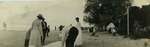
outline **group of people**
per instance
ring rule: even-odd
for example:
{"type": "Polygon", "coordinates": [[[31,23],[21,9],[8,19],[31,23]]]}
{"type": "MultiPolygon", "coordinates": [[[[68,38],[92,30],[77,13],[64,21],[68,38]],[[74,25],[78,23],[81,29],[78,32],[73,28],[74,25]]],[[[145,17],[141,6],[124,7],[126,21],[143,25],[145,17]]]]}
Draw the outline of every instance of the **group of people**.
{"type": "Polygon", "coordinates": [[[72,24],[66,27],[62,30],[62,46],[65,47],[81,47],[83,42],[82,39],[82,35],[81,24],[78,17],[75,18],[76,22],[76,25],[74,27],[72,24]]]}
{"type": "MultiPolygon", "coordinates": [[[[32,25],[28,32],[26,34],[25,45],[23,46],[28,47],[43,47],[43,46],[45,43],[45,38],[47,37],[50,30],[49,27],[46,22],[44,17],[40,14],[37,16],[37,20],[36,18],[32,23],[32,25]]],[[[62,44],[62,47],[80,47],[82,44],[82,34],[81,25],[79,21],[79,19],[80,18],[76,17],[76,23],[77,23],[74,27],[73,25],[67,26],[62,29],[61,28],[62,34],[62,42],[61,40],[62,44]]],[[[52,37],[51,39],[53,39],[52,37]]]]}

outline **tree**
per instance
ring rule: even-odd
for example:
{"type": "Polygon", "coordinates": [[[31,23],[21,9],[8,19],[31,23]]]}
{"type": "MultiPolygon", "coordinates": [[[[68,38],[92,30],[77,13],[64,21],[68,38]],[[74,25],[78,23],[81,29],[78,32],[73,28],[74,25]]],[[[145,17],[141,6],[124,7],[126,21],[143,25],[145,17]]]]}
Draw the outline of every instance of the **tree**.
{"type": "Polygon", "coordinates": [[[116,25],[119,27],[119,25],[118,21],[120,21],[120,19],[124,19],[121,17],[125,17],[127,15],[126,11],[127,13],[127,8],[130,4],[130,1],[128,0],[87,0],[86,6],[84,12],[84,13],[88,15],[84,17],[84,21],[99,27],[105,25],[106,25],[111,21],[113,21],[115,24],[116,25]]]}

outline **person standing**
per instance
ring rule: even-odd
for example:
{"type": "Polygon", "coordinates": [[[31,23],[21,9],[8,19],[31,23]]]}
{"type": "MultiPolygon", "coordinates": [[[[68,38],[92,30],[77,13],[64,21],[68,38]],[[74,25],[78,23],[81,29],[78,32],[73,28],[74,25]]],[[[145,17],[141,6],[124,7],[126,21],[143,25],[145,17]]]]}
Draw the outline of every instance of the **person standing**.
{"type": "Polygon", "coordinates": [[[42,39],[42,45],[46,44],[45,43],[45,41],[48,31],[49,33],[49,28],[47,26],[47,21],[46,23],[44,16],[42,19],[42,23],[41,21],[42,25],[43,36],[42,39]]]}
{"type": "Polygon", "coordinates": [[[55,25],[55,30],[56,32],[57,28],[55,25]]]}
{"type": "Polygon", "coordinates": [[[8,30],[7,29],[7,25],[4,21],[3,24],[4,31],[8,30]]]}
{"type": "Polygon", "coordinates": [[[50,27],[50,25],[48,25],[47,30],[47,34],[46,32],[47,37],[49,37],[50,27]]]}
{"type": "Polygon", "coordinates": [[[62,37],[61,41],[62,39],[62,47],[66,47],[67,43],[66,45],[67,36],[68,38],[68,33],[71,27],[74,27],[71,25],[67,26],[65,26],[62,30],[60,36],[61,37],[62,37]]]}
{"type": "Polygon", "coordinates": [[[69,30],[66,40],[66,47],[74,47],[74,44],[79,32],[77,28],[75,27],[71,27],[69,30]]]}
{"type": "Polygon", "coordinates": [[[29,47],[42,47],[41,41],[41,37],[43,37],[42,28],[42,24],[41,24],[43,16],[40,14],[37,16],[37,20],[36,18],[32,23],[32,25],[30,29],[28,30],[31,32],[30,36],[29,47]]]}
{"type": "Polygon", "coordinates": [[[24,42],[24,47],[29,47],[29,43],[31,31],[29,30],[30,31],[26,32],[25,43],[24,42]]]}
{"type": "Polygon", "coordinates": [[[74,45],[77,47],[81,47],[83,42],[82,41],[82,35],[81,24],[79,18],[80,17],[76,17],[75,19],[77,24],[76,25],[75,27],[78,29],[79,33],[76,40],[74,45]]]}

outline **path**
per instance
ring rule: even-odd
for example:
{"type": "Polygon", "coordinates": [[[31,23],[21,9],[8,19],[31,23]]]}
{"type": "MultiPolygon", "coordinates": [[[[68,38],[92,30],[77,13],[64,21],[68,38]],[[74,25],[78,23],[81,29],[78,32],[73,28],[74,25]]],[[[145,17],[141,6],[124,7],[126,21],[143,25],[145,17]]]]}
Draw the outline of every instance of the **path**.
{"type": "MultiPolygon", "coordinates": [[[[128,38],[124,38],[121,36],[113,36],[109,34],[105,33],[97,33],[98,35],[96,37],[92,36],[90,36],[90,33],[83,33],[83,38],[84,42],[82,47],[147,47],[143,45],[146,45],[144,44],[146,41],[150,41],[147,39],[133,40],[132,40],[128,38]]],[[[47,45],[45,46],[48,47],[61,47],[61,42],[60,41],[56,41],[58,42],[50,43],[47,45]]],[[[150,47],[149,42],[147,46],[148,47],[150,47]]]]}

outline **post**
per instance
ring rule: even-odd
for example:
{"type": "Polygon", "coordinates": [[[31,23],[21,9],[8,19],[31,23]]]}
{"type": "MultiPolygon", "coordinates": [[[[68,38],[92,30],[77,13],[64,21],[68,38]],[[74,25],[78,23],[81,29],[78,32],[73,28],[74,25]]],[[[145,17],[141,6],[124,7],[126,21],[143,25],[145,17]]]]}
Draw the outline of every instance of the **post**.
{"type": "Polygon", "coordinates": [[[129,5],[127,8],[127,34],[129,37],[129,30],[130,32],[129,27],[129,20],[130,22],[129,17],[129,5]]]}
{"type": "Polygon", "coordinates": [[[127,36],[131,35],[130,34],[130,27],[129,29],[130,25],[130,14],[129,16],[130,12],[129,10],[130,10],[131,3],[129,3],[133,1],[131,0],[128,1],[127,12],[127,36]]]}

